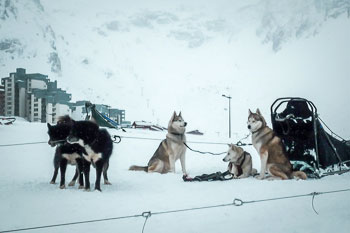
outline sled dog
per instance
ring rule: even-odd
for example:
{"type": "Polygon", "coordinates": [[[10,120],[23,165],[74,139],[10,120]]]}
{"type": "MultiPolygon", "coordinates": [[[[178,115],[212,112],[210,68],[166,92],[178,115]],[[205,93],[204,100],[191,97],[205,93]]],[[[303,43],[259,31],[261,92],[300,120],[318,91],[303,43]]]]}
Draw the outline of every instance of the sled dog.
{"type": "Polygon", "coordinates": [[[96,176],[95,189],[101,191],[100,184],[101,176],[103,171],[104,180],[105,184],[110,184],[109,180],[108,182],[107,172],[109,165],[109,159],[112,153],[113,149],[113,143],[109,133],[108,133],[106,129],[100,129],[98,125],[90,121],[74,121],[69,135],[67,139],[68,143],[72,144],[72,145],[76,144],[81,146],[85,149],[86,153],[83,153],[83,171],[85,178],[85,189],[90,191],[90,179],[89,181],[90,166],[91,162],[95,168],[96,166],[96,176]]]}
{"type": "Polygon", "coordinates": [[[175,172],[175,162],[180,159],[183,174],[186,175],[185,158],[186,148],[184,144],[186,140],[185,132],[187,123],[184,120],[180,112],[178,116],[175,111],[169,121],[168,128],[168,132],[165,139],[161,142],[158,148],[153,155],[149,161],[147,166],[138,166],[134,165],[129,168],[129,170],[138,171],[152,172],[156,172],[164,174],[170,172],[175,172]]]}
{"type": "Polygon", "coordinates": [[[259,109],[257,109],[256,113],[252,113],[249,108],[248,115],[248,119],[247,126],[250,131],[252,135],[252,143],[255,148],[260,156],[261,162],[261,170],[258,179],[265,179],[265,172],[267,171],[271,177],[268,178],[273,179],[283,179],[281,180],[290,179],[294,177],[304,179],[308,178],[305,173],[301,171],[297,171],[293,172],[291,164],[287,156],[281,140],[274,132],[272,129],[267,126],[266,122],[259,109]]]}
{"type": "Polygon", "coordinates": [[[60,187],[61,189],[65,188],[65,175],[67,164],[73,165],[77,165],[75,174],[72,180],[69,184],[69,186],[74,186],[77,178],[79,177],[79,188],[83,188],[83,177],[78,175],[80,170],[82,172],[82,155],[84,152],[86,153],[84,148],[77,144],[73,145],[70,144],[65,141],[69,134],[73,121],[70,117],[66,115],[59,118],[59,119],[56,125],[51,125],[47,123],[49,139],[48,144],[53,147],[57,146],[56,147],[54,158],[54,173],[50,183],[53,184],[55,183],[59,167],[60,169],[61,178],[60,183],[60,187]]]}
{"type": "Polygon", "coordinates": [[[227,154],[223,159],[224,162],[229,162],[228,169],[227,169],[230,173],[234,175],[234,178],[246,178],[250,176],[255,176],[253,175],[257,174],[257,170],[252,168],[252,158],[250,154],[242,149],[241,147],[236,146],[232,144],[228,144],[229,148],[227,154]]]}

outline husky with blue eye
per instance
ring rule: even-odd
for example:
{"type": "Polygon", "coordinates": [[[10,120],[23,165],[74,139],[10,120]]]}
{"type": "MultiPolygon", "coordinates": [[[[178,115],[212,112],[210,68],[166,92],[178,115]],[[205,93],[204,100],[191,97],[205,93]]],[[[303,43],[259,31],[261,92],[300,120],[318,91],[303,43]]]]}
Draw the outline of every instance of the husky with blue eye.
{"type": "Polygon", "coordinates": [[[175,162],[180,159],[183,174],[187,175],[186,169],[185,158],[186,149],[185,145],[186,139],[185,133],[187,124],[182,117],[181,112],[178,115],[174,112],[169,122],[168,127],[168,132],[165,139],[161,142],[158,148],[155,152],[152,157],[149,161],[147,166],[139,166],[133,165],[128,169],[134,171],[157,172],[163,174],[171,172],[175,173],[175,162]]]}
{"type": "Polygon", "coordinates": [[[256,113],[252,113],[249,109],[248,115],[248,119],[247,126],[252,135],[252,143],[259,155],[261,160],[261,168],[260,175],[256,178],[260,179],[264,179],[266,171],[270,175],[268,179],[278,179],[282,180],[289,179],[296,177],[302,179],[306,179],[307,177],[305,173],[301,171],[293,171],[292,166],[287,155],[281,140],[275,133],[272,129],[267,126],[266,122],[259,109],[257,109],[256,113]]]}

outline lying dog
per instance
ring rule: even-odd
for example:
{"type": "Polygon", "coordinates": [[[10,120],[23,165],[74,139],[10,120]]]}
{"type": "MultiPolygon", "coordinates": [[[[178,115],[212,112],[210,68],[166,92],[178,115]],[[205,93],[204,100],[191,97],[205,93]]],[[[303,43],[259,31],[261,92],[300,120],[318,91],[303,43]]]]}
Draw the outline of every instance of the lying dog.
{"type": "Polygon", "coordinates": [[[69,186],[74,186],[77,178],[79,177],[79,188],[83,188],[83,177],[79,175],[79,172],[82,171],[82,157],[83,153],[86,153],[84,148],[79,145],[71,145],[65,141],[69,134],[73,123],[73,120],[68,116],[61,116],[56,125],[51,125],[47,123],[49,139],[48,144],[53,147],[56,146],[55,154],[54,159],[54,173],[50,183],[53,184],[55,183],[59,167],[60,169],[61,178],[60,183],[60,187],[61,189],[65,188],[65,175],[67,164],[73,165],[77,165],[75,174],[72,180],[69,184],[69,186]]]}
{"type": "Polygon", "coordinates": [[[248,120],[247,124],[248,128],[252,134],[252,143],[255,148],[260,156],[261,160],[261,170],[258,179],[264,179],[266,170],[271,176],[270,179],[283,179],[281,180],[290,179],[296,177],[303,179],[308,178],[304,172],[300,171],[293,172],[291,164],[287,156],[281,140],[274,132],[273,130],[268,127],[264,118],[258,108],[256,113],[252,113],[249,109],[248,116],[248,120]]]}
{"type": "Polygon", "coordinates": [[[85,178],[85,189],[90,191],[90,183],[89,179],[90,167],[91,162],[95,168],[96,166],[96,176],[95,189],[101,191],[100,182],[102,173],[103,171],[104,180],[105,184],[112,184],[108,181],[107,172],[109,165],[109,160],[113,150],[113,142],[110,135],[106,129],[100,129],[98,125],[90,121],[74,121],[69,135],[67,139],[68,143],[75,145],[80,145],[85,149],[86,153],[83,154],[83,171],[85,178]]]}
{"type": "Polygon", "coordinates": [[[165,139],[162,141],[152,157],[149,161],[147,166],[138,166],[134,165],[129,168],[129,170],[138,171],[152,172],[156,172],[164,174],[170,172],[175,172],[175,162],[180,159],[183,174],[186,175],[185,158],[186,148],[184,144],[186,140],[185,132],[187,123],[184,120],[180,112],[178,116],[175,111],[169,121],[168,128],[168,132],[165,139]]]}
{"type": "Polygon", "coordinates": [[[224,162],[229,162],[228,169],[228,171],[232,174],[234,174],[234,178],[246,178],[250,176],[255,176],[253,175],[257,174],[257,170],[252,168],[252,158],[250,154],[242,149],[241,147],[236,146],[232,144],[228,144],[229,148],[227,154],[223,159],[224,162]]]}

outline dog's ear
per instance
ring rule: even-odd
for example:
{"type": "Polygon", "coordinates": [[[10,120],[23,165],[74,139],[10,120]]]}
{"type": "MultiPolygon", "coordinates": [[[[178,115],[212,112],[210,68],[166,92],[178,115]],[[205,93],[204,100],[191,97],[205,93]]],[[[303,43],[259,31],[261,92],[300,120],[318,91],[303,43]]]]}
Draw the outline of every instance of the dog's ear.
{"type": "Polygon", "coordinates": [[[236,147],[236,152],[240,153],[238,154],[243,154],[244,152],[244,150],[240,147],[236,147]]]}
{"type": "Polygon", "coordinates": [[[176,116],[176,112],[175,110],[170,120],[170,122],[173,122],[176,116]]]}
{"type": "Polygon", "coordinates": [[[178,116],[181,117],[182,117],[181,112],[182,111],[180,111],[178,116]]]}
{"type": "Polygon", "coordinates": [[[250,109],[248,109],[248,115],[249,117],[252,113],[250,109]]]}
{"type": "Polygon", "coordinates": [[[258,107],[256,111],[256,113],[261,116],[263,115],[261,113],[258,107]]]}
{"type": "Polygon", "coordinates": [[[49,130],[51,127],[52,127],[49,122],[48,124],[47,122],[47,126],[49,130]]]}

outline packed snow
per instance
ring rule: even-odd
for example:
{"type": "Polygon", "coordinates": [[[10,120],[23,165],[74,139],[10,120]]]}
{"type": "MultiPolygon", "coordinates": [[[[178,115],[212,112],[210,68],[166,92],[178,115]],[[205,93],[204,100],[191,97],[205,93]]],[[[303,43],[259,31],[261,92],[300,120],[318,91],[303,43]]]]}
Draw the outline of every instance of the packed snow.
{"type": "MultiPolygon", "coordinates": [[[[248,201],[346,189],[350,188],[349,183],[350,174],[328,176],[321,179],[275,181],[259,180],[252,178],[225,181],[205,182],[184,182],[179,161],[174,174],[149,174],[142,172],[133,172],[128,170],[130,165],[146,165],[159,143],[165,136],[166,132],[153,132],[146,130],[127,129],[127,133],[119,130],[109,129],[110,134],[128,137],[149,138],[160,140],[148,140],[125,138],[119,144],[115,144],[108,172],[112,185],[102,185],[102,192],[79,190],[77,186],[59,189],[59,175],[54,185],[49,183],[53,173],[53,161],[54,149],[46,143],[48,139],[46,123],[30,123],[19,119],[12,125],[0,126],[1,145],[31,142],[43,142],[38,144],[17,146],[0,146],[1,161],[0,166],[0,214],[1,218],[0,231],[76,222],[141,214],[146,211],[157,212],[232,203],[234,198],[248,201]]],[[[262,233],[279,232],[325,232],[348,232],[350,215],[349,191],[316,196],[314,201],[315,213],[311,204],[312,196],[248,204],[238,207],[230,206],[151,216],[147,222],[144,232],[174,233],[183,232],[189,233],[204,232],[258,232],[262,233]]],[[[145,219],[144,217],[131,218],[31,230],[31,232],[141,232],[145,219]]],[[[203,155],[187,150],[187,169],[190,176],[226,170],[227,164],[222,161],[223,156],[203,155]]],[[[189,135],[187,140],[194,142],[222,142],[218,145],[188,143],[192,148],[202,151],[225,152],[228,147],[224,143],[235,142],[239,139],[232,139],[189,135]]],[[[244,147],[252,154],[254,167],[259,169],[260,165],[257,154],[252,147],[244,147]]],[[[67,184],[73,176],[75,169],[69,165],[66,176],[67,184]]],[[[90,177],[93,187],[95,176],[93,168],[90,177]]]]}

